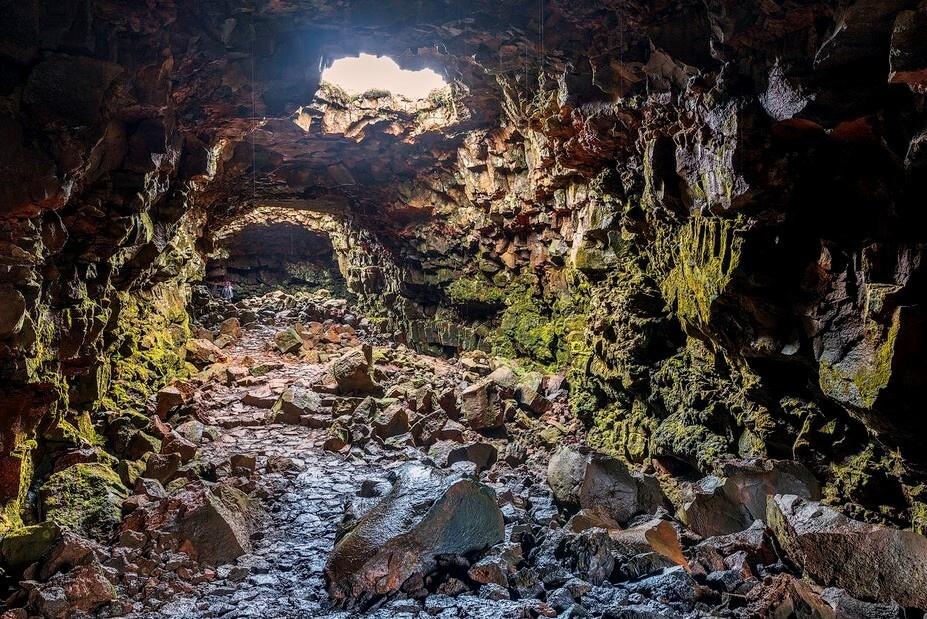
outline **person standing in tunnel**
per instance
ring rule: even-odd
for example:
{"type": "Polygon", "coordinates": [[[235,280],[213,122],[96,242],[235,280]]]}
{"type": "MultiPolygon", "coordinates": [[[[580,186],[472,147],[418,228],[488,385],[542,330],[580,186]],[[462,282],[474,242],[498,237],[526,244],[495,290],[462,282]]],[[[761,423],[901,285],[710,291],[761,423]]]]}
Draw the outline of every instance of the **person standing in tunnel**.
{"type": "Polygon", "coordinates": [[[231,302],[233,299],[233,289],[231,281],[227,278],[226,278],[221,289],[221,297],[227,301],[231,302]]]}

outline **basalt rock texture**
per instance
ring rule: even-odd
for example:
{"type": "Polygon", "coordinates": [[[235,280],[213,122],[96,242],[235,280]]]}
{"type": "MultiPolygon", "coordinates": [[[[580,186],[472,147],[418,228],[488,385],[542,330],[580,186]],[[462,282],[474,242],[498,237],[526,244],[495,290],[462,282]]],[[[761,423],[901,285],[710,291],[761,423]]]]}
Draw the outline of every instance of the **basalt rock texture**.
{"type": "MultiPolygon", "coordinates": [[[[158,388],[220,357],[199,361],[188,309],[194,283],[231,274],[245,281],[315,283],[319,257],[377,331],[432,353],[481,350],[509,358],[522,370],[568,373],[562,384],[594,447],[661,479],[673,508],[683,508],[686,483],[707,476],[726,477],[726,464],[752,458],[799,461],[821,482],[821,499],[856,520],[927,530],[927,456],[919,443],[927,428],[921,404],[927,381],[927,308],[927,110],[927,4],[918,0],[666,0],[357,2],[349,0],[185,2],[0,2],[0,468],[0,532],[16,534],[63,511],[42,498],[61,486],[73,489],[63,525],[88,522],[86,471],[113,497],[122,496],[140,471],[169,465],[178,458],[162,428],[145,411],[158,388]],[[353,97],[319,80],[326,62],[363,51],[390,54],[404,68],[434,67],[450,86],[418,102],[376,91],[353,97]],[[301,253],[295,255],[281,238],[293,238],[281,225],[299,228],[301,253]]],[[[487,387],[484,414],[497,426],[539,387],[527,379],[519,391],[487,387]]]]}

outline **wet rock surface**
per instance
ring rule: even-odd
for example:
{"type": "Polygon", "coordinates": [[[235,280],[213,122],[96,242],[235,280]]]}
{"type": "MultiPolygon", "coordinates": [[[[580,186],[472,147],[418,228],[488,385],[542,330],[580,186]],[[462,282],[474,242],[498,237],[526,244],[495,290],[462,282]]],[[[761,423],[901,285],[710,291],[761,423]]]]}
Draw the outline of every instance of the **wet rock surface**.
{"type": "MultiPolygon", "coordinates": [[[[166,388],[151,399],[145,433],[152,445],[136,467],[103,479],[126,486],[121,496],[98,493],[102,503],[89,503],[93,515],[119,497],[115,520],[61,519],[58,527],[29,529],[0,543],[4,559],[21,566],[22,576],[4,619],[28,616],[167,617],[629,617],[900,616],[904,607],[923,607],[923,536],[854,522],[815,502],[819,486],[807,470],[791,461],[729,461],[723,479],[688,482],[696,490],[715,488],[698,519],[691,498],[662,491],[680,484],[654,468],[643,474],[614,458],[582,446],[582,427],[563,415],[563,390],[545,390],[541,380],[489,357],[432,358],[387,341],[359,320],[357,329],[344,322],[344,303],[329,304],[326,310],[309,303],[289,315],[291,326],[280,325],[280,307],[295,303],[283,295],[247,304],[256,310],[239,333],[217,313],[211,333],[230,332],[221,361],[207,366],[195,377],[166,388]],[[482,415],[466,417],[464,401],[475,385],[511,399],[518,412],[487,428],[482,415]],[[559,443],[547,442],[534,425],[554,423],[566,428],[559,443]],[[295,335],[300,343],[282,354],[277,334],[295,335]],[[784,490],[802,491],[808,498],[780,494],[784,490]]],[[[91,489],[100,481],[99,464],[89,464],[91,489]]]]}

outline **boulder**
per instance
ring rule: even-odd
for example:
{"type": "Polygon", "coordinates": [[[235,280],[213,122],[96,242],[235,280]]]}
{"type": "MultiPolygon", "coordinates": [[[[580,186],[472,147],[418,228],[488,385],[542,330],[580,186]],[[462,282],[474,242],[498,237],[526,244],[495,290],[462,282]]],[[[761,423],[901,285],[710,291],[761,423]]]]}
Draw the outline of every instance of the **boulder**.
{"type": "Polygon", "coordinates": [[[274,335],[274,344],[278,351],[284,354],[298,352],[303,345],[303,341],[299,334],[295,329],[291,327],[274,335]]]}
{"type": "Polygon", "coordinates": [[[229,486],[218,485],[210,489],[201,483],[195,483],[191,489],[182,491],[180,499],[187,504],[178,528],[181,536],[191,544],[197,560],[215,565],[229,562],[250,551],[249,499],[243,492],[229,486]]]}
{"type": "Polygon", "coordinates": [[[277,413],[274,421],[285,423],[298,423],[303,415],[317,414],[322,407],[321,397],[313,390],[294,385],[285,390],[274,404],[273,411],[277,413]]]}
{"type": "Polygon", "coordinates": [[[351,529],[336,544],[326,564],[324,573],[332,599],[338,604],[350,606],[398,590],[410,577],[426,575],[435,569],[437,556],[468,555],[500,543],[504,533],[503,517],[491,489],[474,481],[444,474],[437,469],[419,464],[407,464],[396,472],[392,489],[382,501],[357,520],[351,529]]]}
{"type": "Polygon", "coordinates": [[[725,535],[746,529],[757,519],[765,521],[767,496],[778,494],[792,494],[813,500],[820,499],[820,485],[808,469],[798,462],[770,460],[732,461],[723,465],[723,477],[711,476],[702,479],[684,492],[680,516],[690,529],[703,536],[725,535]]]}
{"type": "Polygon", "coordinates": [[[80,463],[55,473],[43,484],[39,493],[41,512],[48,521],[84,536],[96,539],[106,539],[121,519],[121,506],[128,493],[118,474],[106,465],[98,463],[80,463]]]}
{"type": "Polygon", "coordinates": [[[175,433],[194,444],[199,444],[203,439],[205,428],[204,424],[196,420],[192,419],[178,425],[174,430],[175,433]]]}
{"type": "Polygon", "coordinates": [[[476,467],[477,473],[481,472],[493,466],[497,459],[498,455],[496,447],[489,443],[485,442],[473,442],[462,445],[458,445],[451,443],[452,447],[447,454],[446,461],[446,465],[450,466],[458,462],[472,462],[476,467]]]}
{"type": "Polygon", "coordinates": [[[18,290],[7,284],[0,286],[0,340],[15,335],[21,331],[25,322],[26,312],[26,305],[24,296],[18,290]]]}
{"type": "Polygon", "coordinates": [[[927,537],[911,532],[852,520],[830,507],[792,495],[775,495],[767,500],[767,522],[786,557],[820,585],[844,588],[851,596],[883,602],[894,601],[902,606],[927,609],[927,537]]]}
{"type": "Polygon", "coordinates": [[[173,432],[162,442],[161,449],[161,453],[166,454],[175,453],[180,455],[182,462],[188,462],[196,456],[198,449],[196,445],[190,441],[173,432]]]}
{"type": "Polygon", "coordinates": [[[158,391],[155,398],[156,402],[156,414],[162,420],[166,419],[171,412],[186,404],[189,399],[189,394],[178,386],[174,385],[169,385],[158,391]]]}
{"type": "Polygon", "coordinates": [[[386,410],[374,410],[369,421],[373,434],[384,439],[403,434],[409,431],[409,417],[408,412],[404,405],[398,401],[384,408],[386,410]]]}
{"type": "Polygon", "coordinates": [[[548,468],[548,482],[558,503],[591,511],[597,511],[623,524],[636,514],[652,514],[666,502],[656,478],[629,471],[618,459],[577,446],[565,446],[558,450],[550,460],[548,468]]]}
{"type": "Polygon", "coordinates": [[[103,567],[97,563],[79,566],[67,572],[55,575],[46,583],[38,583],[34,581],[27,581],[22,585],[28,593],[28,606],[42,616],[54,619],[61,619],[74,616],[81,612],[89,612],[116,598],[116,589],[106,576],[103,567]]]}
{"type": "Polygon", "coordinates": [[[753,588],[747,595],[747,611],[751,617],[806,617],[816,619],[902,619],[906,616],[904,610],[895,603],[877,603],[861,601],[850,596],[845,590],[834,588],[822,589],[788,574],[779,574],[764,581],[763,586],[753,588]]]}
{"type": "Polygon", "coordinates": [[[173,478],[182,464],[182,459],[179,453],[170,453],[168,454],[150,454],[146,462],[146,466],[142,476],[148,478],[155,479],[163,483],[165,483],[173,478]]]}
{"type": "Polygon", "coordinates": [[[203,339],[192,339],[187,341],[185,348],[187,361],[200,368],[213,364],[221,362],[227,359],[224,353],[210,341],[203,339]]]}
{"type": "Polygon", "coordinates": [[[228,336],[235,340],[241,338],[242,334],[241,324],[238,318],[233,317],[227,319],[220,323],[219,328],[219,334],[228,336]]]}
{"type": "Polygon", "coordinates": [[[7,567],[22,567],[38,561],[51,549],[61,532],[60,528],[52,522],[45,522],[36,525],[21,527],[5,533],[0,540],[0,564],[7,567]]]}
{"type": "Polygon", "coordinates": [[[363,350],[359,348],[354,348],[345,353],[331,363],[330,371],[342,393],[370,393],[376,390],[376,386],[370,374],[370,362],[363,350]]]}

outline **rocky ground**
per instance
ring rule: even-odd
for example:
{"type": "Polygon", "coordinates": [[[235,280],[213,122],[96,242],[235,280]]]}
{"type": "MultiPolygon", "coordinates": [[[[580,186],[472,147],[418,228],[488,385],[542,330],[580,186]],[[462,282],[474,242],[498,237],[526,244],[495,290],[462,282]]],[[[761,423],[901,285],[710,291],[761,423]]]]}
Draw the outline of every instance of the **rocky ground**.
{"type": "Polygon", "coordinates": [[[582,448],[582,431],[569,412],[563,376],[524,371],[478,352],[447,359],[424,356],[377,334],[367,321],[350,313],[347,301],[277,293],[231,306],[206,296],[200,298],[200,330],[187,349],[201,373],[161,390],[150,404],[150,416],[124,432],[127,451],[150,451],[143,470],[133,471],[130,496],[95,493],[89,515],[70,531],[29,528],[29,538],[3,540],[5,557],[17,549],[30,562],[2,617],[450,617],[918,617],[927,605],[927,539],[916,534],[852,521],[821,504],[818,481],[798,462],[759,460],[730,463],[724,476],[685,482],[662,470],[633,471],[614,458],[582,448]]]}

